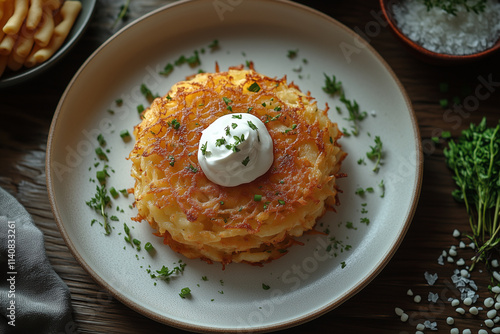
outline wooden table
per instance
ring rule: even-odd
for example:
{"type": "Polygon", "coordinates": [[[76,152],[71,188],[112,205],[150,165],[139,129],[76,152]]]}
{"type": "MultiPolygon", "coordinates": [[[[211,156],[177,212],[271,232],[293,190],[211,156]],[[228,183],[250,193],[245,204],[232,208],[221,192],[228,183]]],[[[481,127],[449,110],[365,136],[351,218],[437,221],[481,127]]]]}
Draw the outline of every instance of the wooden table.
{"type": "MultiPolygon", "coordinates": [[[[451,264],[439,265],[437,259],[443,250],[458,244],[452,233],[456,229],[469,232],[465,209],[453,200],[450,193],[454,187],[450,172],[445,165],[441,145],[432,144],[431,137],[440,135],[441,131],[450,131],[455,137],[472,122],[477,122],[486,115],[491,125],[498,121],[500,109],[500,76],[499,55],[473,65],[448,67],[430,65],[420,61],[407,52],[383,23],[377,0],[336,1],[301,1],[329,15],[353,29],[366,32],[369,42],[389,64],[401,81],[411,100],[417,116],[424,147],[424,176],[421,196],[413,222],[399,250],[383,271],[362,291],[336,309],[315,320],[286,331],[293,333],[414,333],[416,324],[427,320],[437,322],[440,333],[448,333],[451,327],[445,323],[446,316],[454,316],[459,329],[471,328],[475,334],[484,324],[485,314],[458,316],[446,299],[458,296],[449,279],[456,266],[451,264]],[[477,89],[484,93],[483,80],[494,82],[491,94],[483,99],[466,114],[451,113],[439,105],[439,100],[461,94],[464,87],[469,87],[469,93],[474,95],[477,89]],[[433,287],[429,287],[424,278],[425,271],[438,274],[440,278],[433,287]],[[403,323],[394,312],[395,307],[402,307],[411,317],[403,323]],[[427,302],[428,291],[440,294],[441,301],[435,304],[427,302]],[[407,293],[408,288],[422,296],[423,301],[417,304],[407,293]],[[450,93],[441,93],[438,86],[442,81],[450,84],[450,93]]],[[[115,32],[111,27],[122,3],[109,0],[100,0],[91,24],[84,37],[67,57],[46,73],[27,83],[0,91],[0,186],[10,192],[26,207],[45,236],[46,251],[54,268],[71,289],[75,326],[81,333],[153,333],[157,332],[180,333],[184,331],[165,326],[138,314],[114,299],[83,270],[69,252],[55,224],[47,196],[44,161],[48,131],[54,111],[62,93],[73,75],[88,56],[102,43],[115,32]]],[[[167,2],[159,0],[131,1],[130,19],[134,19],[167,2]]],[[[472,277],[478,285],[481,298],[488,296],[488,274],[475,270],[472,277]]],[[[463,251],[462,256],[472,256],[472,251],[463,251]]]]}

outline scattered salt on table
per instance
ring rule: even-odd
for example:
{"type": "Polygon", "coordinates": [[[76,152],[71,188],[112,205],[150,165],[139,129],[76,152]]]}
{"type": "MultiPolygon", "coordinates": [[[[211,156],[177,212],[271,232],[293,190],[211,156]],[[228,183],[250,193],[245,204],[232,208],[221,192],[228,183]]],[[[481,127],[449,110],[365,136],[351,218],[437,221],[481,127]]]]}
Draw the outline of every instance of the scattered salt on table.
{"type": "Polygon", "coordinates": [[[437,273],[433,274],[429,274],[427,271],[424,273],[424,277],[429,285],[431,285],[431,286],[437,281],[438,277],[437,273]]]}

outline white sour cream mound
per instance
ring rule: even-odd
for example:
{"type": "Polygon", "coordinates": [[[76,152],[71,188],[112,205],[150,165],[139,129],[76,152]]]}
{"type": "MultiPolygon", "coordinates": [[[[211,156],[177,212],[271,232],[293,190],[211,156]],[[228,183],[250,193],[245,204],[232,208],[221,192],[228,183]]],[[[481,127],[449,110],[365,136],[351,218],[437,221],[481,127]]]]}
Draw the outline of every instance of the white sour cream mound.
{"type": "Polygon", "coordinates": [[[272,139],[264,123],[258,118],[253,115],[244,113],[238,113],[221,116],[202,132],[198,152],[198,160],[201,168],[209,180],[222,186],[231,187],[250,182],[262,175],[269,169],[274,160],[272,139]]]}

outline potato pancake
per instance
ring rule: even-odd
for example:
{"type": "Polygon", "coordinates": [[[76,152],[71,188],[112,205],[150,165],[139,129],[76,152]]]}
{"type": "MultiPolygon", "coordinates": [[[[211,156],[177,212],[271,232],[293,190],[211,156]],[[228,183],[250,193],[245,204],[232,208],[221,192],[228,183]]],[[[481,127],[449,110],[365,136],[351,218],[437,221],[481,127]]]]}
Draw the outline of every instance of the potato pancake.
{"type": "Polygon", "coordinates": [[[336,178],[343,176],[340,172],[341,164],[346,155],[337,142],[342,134],[327,116],[328,106],[321,111],[310,94],[303,94],[295,84],[287,82],[286,77],[281,79],[271,78],[251,70],[234,67],[225,72],[199,74],[188,80],[175,84],[165,96],[154,100],[150,107],[143,112],[143,121],[134,128],[136,143],[129,157],[132,163],[132,175],[135,180],[134,193],[138,216],[133,219],[139,221],[146,220],[168,246],[189,258],[200,258],[210,262],[220,262],[224,265],[233,262],[260,264],[279,258],[286,253],[288,247],[299,242],[294,239],[313,229],[317,220],[328,210],[338,205],[336,178]],[[232,113],[248,113],[263,121],[272,140],[273,161],[269,169],[253,181],[235,186],[222,186],[209,180],[200,166],[197,155],[203,130],[220,117],[232,113]]]}

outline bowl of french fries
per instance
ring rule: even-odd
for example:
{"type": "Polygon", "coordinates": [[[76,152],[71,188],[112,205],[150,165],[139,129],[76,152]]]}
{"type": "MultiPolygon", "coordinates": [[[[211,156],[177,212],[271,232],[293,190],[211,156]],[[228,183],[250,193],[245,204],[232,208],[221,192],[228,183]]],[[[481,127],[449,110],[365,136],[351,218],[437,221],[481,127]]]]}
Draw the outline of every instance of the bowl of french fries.
{"type": "Polygon", "coordinates": [[[69,51],[83,33],[92,15],[96,0],[0,0],[0,87],[10,86],[25,81],[46,70],[69,51]]]}

